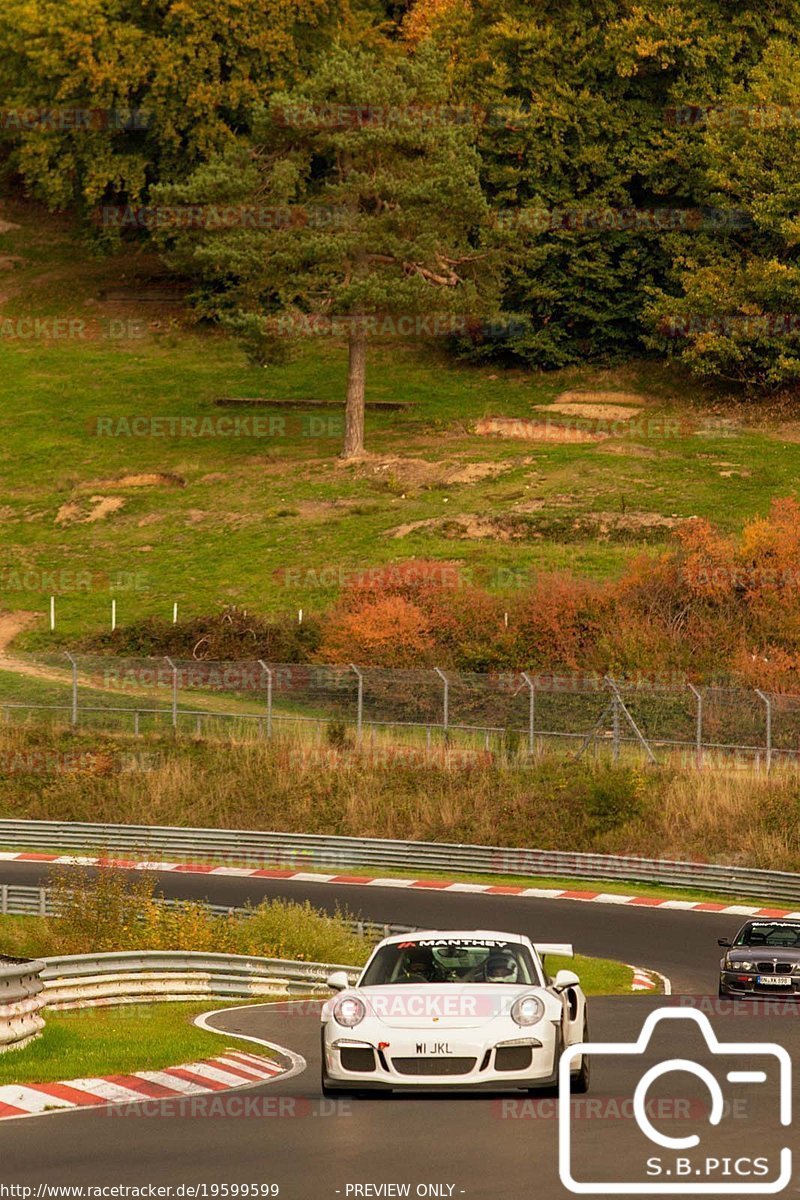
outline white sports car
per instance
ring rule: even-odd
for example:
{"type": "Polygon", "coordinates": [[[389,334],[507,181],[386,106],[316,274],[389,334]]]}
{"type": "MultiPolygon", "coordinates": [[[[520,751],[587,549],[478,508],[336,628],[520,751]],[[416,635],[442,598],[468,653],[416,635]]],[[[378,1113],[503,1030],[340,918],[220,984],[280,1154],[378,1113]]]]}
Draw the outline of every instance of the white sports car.
{"type": "MultiPolygon", "coordinates": [[[[562,1049],[588,1039],[586,1000],[576,973],[562,969],[550,980],[541,961],[546,953],[572,957],[571,945],[534,943],[522,935],[487,931],[421,931],[389,937],[377,946],[354,987],[349,985],[345,972],[335,972],[326,982],[339,993],[322,1007],[322,1094],[409,1089],[536,1090],[555,1086],[562,1049]]],[[[572,1090],[585,1093],[589,1083],[589,1057],[577,1056],[572,1066],[572,1090]]]]}

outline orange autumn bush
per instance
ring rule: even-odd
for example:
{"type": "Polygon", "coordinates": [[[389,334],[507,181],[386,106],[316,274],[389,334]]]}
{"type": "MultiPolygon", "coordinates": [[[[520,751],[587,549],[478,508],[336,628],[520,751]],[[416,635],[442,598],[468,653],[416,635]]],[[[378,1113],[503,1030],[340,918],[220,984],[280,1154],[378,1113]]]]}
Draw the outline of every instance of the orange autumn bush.
{"type": "Polygon", "coordinates": [[[349,661],[393,667],[423,666],[436,659],[435,651],[436,645],[427,616],[419,606],[404,596],[391,594],[379,597],[366,598],[354,608],[341,611],[336,619],[328,622],[320,651],[321,660],[329,662],[349,661]]]}
{"type": "Polygon", "coordinates": [[[464,671],[547,670],[653,676],[698,682],[726,682],[800,692],[800,505],[793,497],[775,500],[767,514],[747,521],[739,538],[723,534],[704,518],[688,521],[676,531],[671,548],[660,554],[641,554],[631,560],[620,579],[598,584],[566,573],[541,575],[525,588],[502,596],[465,581],[457,564],[416,561],[365,573],[346,589],[324,619],[319,661],[356,661],[384,667],[449,667],[464,671]]]}

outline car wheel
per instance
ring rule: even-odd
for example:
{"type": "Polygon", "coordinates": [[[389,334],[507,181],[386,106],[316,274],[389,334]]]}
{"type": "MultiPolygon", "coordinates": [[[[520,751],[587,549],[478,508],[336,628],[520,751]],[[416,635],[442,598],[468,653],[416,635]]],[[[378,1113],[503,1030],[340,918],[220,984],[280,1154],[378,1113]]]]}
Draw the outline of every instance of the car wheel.
{"type": "MultiPolygon", "coordinates": [[[[588,1055],[582,1055],[581,1067],[578,1072],[571,1075],[570,1082],[570,1089],[572,1094],[584,1094],[588,1092],[590,1084],[590,1061],[588,1055]]],[[[589,1031],[588,1020],[584,1021],[581,1041],[586,1042],[589,1040],[589,1031]]]]}

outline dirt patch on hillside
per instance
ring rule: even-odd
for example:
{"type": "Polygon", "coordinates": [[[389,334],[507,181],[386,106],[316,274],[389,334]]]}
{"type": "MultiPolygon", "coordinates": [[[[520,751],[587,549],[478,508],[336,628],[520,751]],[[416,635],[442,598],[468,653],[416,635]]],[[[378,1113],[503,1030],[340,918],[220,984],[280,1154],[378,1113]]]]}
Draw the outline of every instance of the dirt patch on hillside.
{"type": "Polygon", "coordinates": [[[645,458],[653,459],[664,456],[662,452],[657,451],[653,448],[644,446],[636,443],[622,442],[609,442],[599,447],[599,453],[621,455],[632,457],[645,458]]]}
{"type": "Polygon", "coordinates": [[[95,523],[104,519],[118,511],[124,506],[125,500],[121,497],[95,495],[85,500],[77,501],[73,500],[65,503],[59,508],[56,518],[56,524],[62,525],[95,523]]]}
{"type": "Polygon", "coordinates": [[[0,655],[4,654],[15,638],[22,632],[36,623],[39,614],[31,612],[20,611],[11,613],[0,613],[0,655]]]}
{"type": "Polygon", "coordinates": [[[583,417],[592,419],[617,422],[630,420],[641,412],[641,407],[624,406],[619,404],[582,403],[575,402],[564,403],[560,402],[547,406],[547,411],[570,416],[583,417]]]}
{"type": "Polygon", "coordinates": [[[80,490],[96,490],[100,488],[131,488],[151,486],[186,487],[186,481],[179,475],[172,473],[140,473],[126,475],[116,478],[91,480],[84,484],[80,485],[80,490]]]}
{"type": "Polygon", "coordinates": [[[675,516],[667,516],[653,512],[640,512],[634,511],[629,513],[613,513],[603,512],[590,514],[585,517],[576,518],[576,528],[583,522],[592,527],[596,527],[601,535],[612,530],[635,532],[643,530],[670,530],[678,527],[687,519],[675,516]]]}
{"type": "Polygon", "coordinates": [[[594,405],[611,404],[639,407],[647,406],[648,401],[647,397],[641,393],[620,391],[590,391],[566,391],[557,395],[555,403],[577,403],[594,405]]]}
{"type": "Polygon", "coordinates": [[[642,511],[623,513],[598,512],[573,515],[536,515],[535,501],[513,511],[494,517],[469,513],[412,522],[385,531],[387,536],[397,539],[422,530],[427,530],[445,538],[457,540],[493,540],[503,542],[534,540],[549,538],[570,541],[590,539],[646,542],[662,538],[665,533],[681,525],[686,518],[642,511]]]}
{"type": "Polygon", "coordinates": [[[593,432],[588,430],[555,424],[549,421],[531,419],[497,418],[480,419],[475,426],[475,433],[481,436],[497,436],[510,439],[552,443],[583,444],[597,443],[605,440],[611,435],[604,431],[593,432]]]}
{"type": "Polygon", "coordinates": [[[362,474],[372,477],[390,479],[407,488],[469,484],[497,477],[516,467],[530,464],[528,459],[510,461],[478,462],[436,462],[418,458],[409,458],[401,456],[379,457],[366,455],[358,461],[357,467],[362,474]]]}
{"type": "Polygon", "coordinates": [[[471,540],[493,539],[506,542],[514,539],[514,533],[508,522],[501,519],[483,516],[478,514],[459,514],[449,518],[432,518],[408,523],[387,531],[387,535],[394,538],[401,538],[420,530],[427,529],[444,537],[471,540]]]}

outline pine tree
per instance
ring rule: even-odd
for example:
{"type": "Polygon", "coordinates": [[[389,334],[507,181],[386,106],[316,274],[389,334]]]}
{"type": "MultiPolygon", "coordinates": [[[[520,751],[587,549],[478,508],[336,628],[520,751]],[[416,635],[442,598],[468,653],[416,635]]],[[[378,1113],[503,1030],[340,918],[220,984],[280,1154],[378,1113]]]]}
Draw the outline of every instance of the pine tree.
{"type": "Polygon", "coordinates": [[[273,96],[252,144],[200,168],[186,184],[158,189],[156,200],[173,204],[251,206],[252,226],[172,232],[166,237],[175,261],[207,282],[212,290],[207,309],[236,327],[263,361],[276,353],[276,341],[309,331],[343,333],[350,345],[343,457],[352,458],[363,453],[367,346],[372,335],[410,339],[460,328],[470,319],[491,310],[496,289],[497,251],[488,247],[489,215],[480,184],[472,112],[449,104],[446,71],[441,57],[429,47],[413,57],[398,48],[334,46],[302,88],[273,96]]]}

